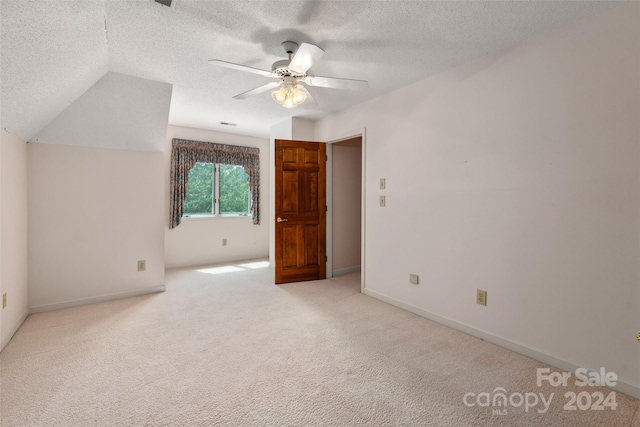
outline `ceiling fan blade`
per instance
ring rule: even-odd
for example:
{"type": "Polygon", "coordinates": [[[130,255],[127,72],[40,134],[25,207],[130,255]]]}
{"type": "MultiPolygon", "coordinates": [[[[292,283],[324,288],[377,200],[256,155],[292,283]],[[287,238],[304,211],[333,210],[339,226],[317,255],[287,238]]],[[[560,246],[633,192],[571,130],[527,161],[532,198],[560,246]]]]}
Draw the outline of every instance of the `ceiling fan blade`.
{"type": "Polygon", "coordinates": [[[281,82],[277,81],[274,81],[245,92],[232,97],[235,99],[245,99],[262,93],[267,91],[272,90],[280,86],[281,82]]]}
{"type": "Polygon", "coordinates": [[[321,48],[315,45],[306,43],[302,43],[297,50],[288,67],[289,69],[299,73],[305,73],[318,60],[323,56],[324,52],[321,48]]]}
{"type": "Polygon", "coordinates": [[[360,91],[368,88],[368,82],[363,80],[357,80],[327,77],[313,76],[307,76],[301,81],[310,86],[323,87],[327,88],[342,89],[360,91]]]}
{"type": "Polygon", "coordinates": [[[267,77],[272,77],[275,75],[271,71],[263,70],[243,65],[233,63],[216,59],[212,59],[208,61],[211,64],[224,67],[233,69],[252,73],[261,75],[267,77]]]}
{"type": "Polygon", "coordinates": [[[304,92],[307,96],[306,100],[305,101],[302,105],[303,108],[308,109],[319,107],[317,102],[312,96],[308,90],[301,84],[300,84],[297,86],[300,91],[304,92]]]}

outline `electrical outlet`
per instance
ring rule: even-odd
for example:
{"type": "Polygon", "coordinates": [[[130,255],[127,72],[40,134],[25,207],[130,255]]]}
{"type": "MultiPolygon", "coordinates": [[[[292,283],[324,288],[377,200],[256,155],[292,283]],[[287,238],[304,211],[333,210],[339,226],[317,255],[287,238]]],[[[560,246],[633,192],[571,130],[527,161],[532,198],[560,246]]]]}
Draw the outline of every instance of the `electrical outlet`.
{"type": "Polygon", "coordinates": [[[380,207],[385,207],[386,205],[386,197],[384,196],[380,196],[380,200],[379,203],[380,207]]]}
{"type": "Polygon", "coordinates": [[[7,295],[8,294],[4,293],[2,295],[2,307],[3,309],[6,308],[7,304],[7,295]]]}
{"type": "Polygon", "coordinates": [[[419,283],[419,276],[415,274],[410,274],[410,283],[416,285],[420,284],[419,283]]]}
{"type": "Polygon", "coordinates": [[[227,239],[225,238],[223,239],[222,240],[222,246],[227,246],[227,239]]]}
{"type": "Polygon", "coordinates": [[[144,260],[139,260],[138,263],[138,271],[141,272],[146,270],[146,261],[144,260]]]}
{"type": "Polygon", "coordinates": [[[386,189],[386,179],[384,178],[380,178],[380,189],[382,190],[386,189]]]}
{"type": "Polygon", "coordinates": [[[477,304],[485,306],[487,306],[487,291],[481,290],[482,289],[477,289],[477,298],[476,300],[477,304]]]}

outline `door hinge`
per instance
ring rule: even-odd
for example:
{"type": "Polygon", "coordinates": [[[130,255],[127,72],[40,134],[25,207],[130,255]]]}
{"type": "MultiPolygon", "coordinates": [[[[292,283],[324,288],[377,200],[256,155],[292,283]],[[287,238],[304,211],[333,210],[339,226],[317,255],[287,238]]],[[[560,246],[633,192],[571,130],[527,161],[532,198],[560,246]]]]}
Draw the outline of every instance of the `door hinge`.
{"type": "Polygon", "coordinates": [[[325,262],[328,262],[328,257],[329,256],[325,255],[325,262]]]}
{"type": "Polygon", "coordinates": [[[328,206],[325,206],[325,210],[327,213],[328,209],[328,206]]]}

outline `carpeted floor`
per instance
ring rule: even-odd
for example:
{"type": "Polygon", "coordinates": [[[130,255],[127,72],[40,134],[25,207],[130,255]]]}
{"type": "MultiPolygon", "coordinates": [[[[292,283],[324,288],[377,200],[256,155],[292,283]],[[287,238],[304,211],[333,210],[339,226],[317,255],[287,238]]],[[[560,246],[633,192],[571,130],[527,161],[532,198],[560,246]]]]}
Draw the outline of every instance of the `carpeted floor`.
{"type": "Polygon", "coordinates": [[[108,302],[30,316],[0,356],[1,426],[360,426],[462,426],[467,425],[640,426],[640,401],[615,392],[617,407],[614,411],[605,401],[602,410],[592,410],[587,398],[595,404],[601,392],[605,398],[612,392],[605,388],[575,386],[572,379],[566,387],[537,386],[535,370],[546,366],[528,358],[445,327],[359,293],[359,274],[350,274],[329,280],[274,286],[271,272],[262,262],[167,271],[165,293],[108,302]],[[493,397],[502,392],[508,397],[506,406],[492,406],[493,397]],[[565,409],[571,391],[580,397],[574,410],[565,409]],[[541,399],[551,401],[546,411],[541,399]]]}

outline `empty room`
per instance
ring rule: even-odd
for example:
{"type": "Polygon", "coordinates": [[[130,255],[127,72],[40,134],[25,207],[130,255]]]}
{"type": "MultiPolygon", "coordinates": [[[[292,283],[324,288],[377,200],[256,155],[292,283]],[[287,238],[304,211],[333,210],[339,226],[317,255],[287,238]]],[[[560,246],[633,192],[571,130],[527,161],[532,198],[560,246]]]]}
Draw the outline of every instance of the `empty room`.
{"type": "Polygon", "coordinates": [[[640,1],[416,1],[0,0],[0,425],[7,426],[640,426],[640,1]]]}

